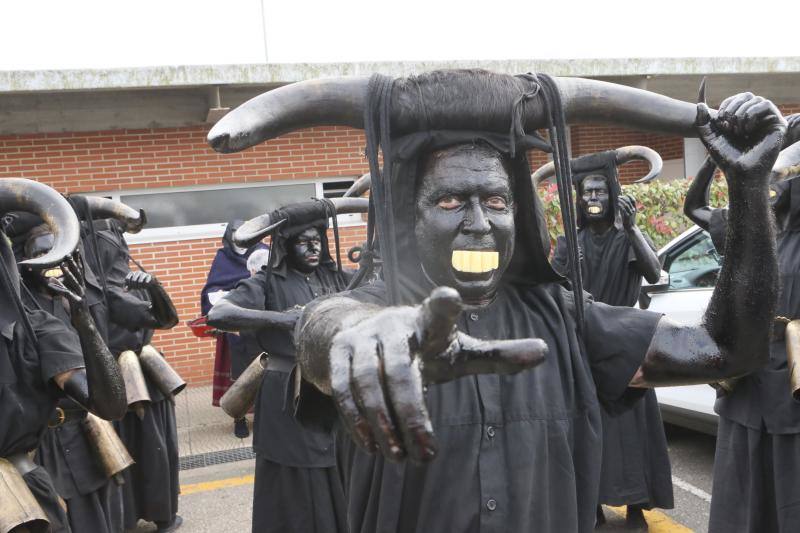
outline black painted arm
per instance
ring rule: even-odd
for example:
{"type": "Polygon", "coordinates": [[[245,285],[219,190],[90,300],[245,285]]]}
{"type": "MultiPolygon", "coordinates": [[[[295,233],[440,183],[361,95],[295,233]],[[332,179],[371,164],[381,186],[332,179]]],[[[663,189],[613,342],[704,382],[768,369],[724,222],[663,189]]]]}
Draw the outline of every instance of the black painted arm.
{"type": "Polygon", "coordinates": [[[687,192],[684,204],[684,213],[687,217],[704,230],[709,231],[711,216],[714,209],[710,206],[710,190],[714,173],[717,167],[715,162],[711,157],[707,157],[693,179],[687,192]]]}
{"type": "Polygon", "coordinates": [[[157,329],[170,329],[178,323],[179,319],[178,314],[172,301],[163,286],[154,275],[141,271],[131,272],[125,278],[125,287],[130,290],[139,289],[143,289],[147,291],[150,297],[152,320],[146,327],[157,329]]]}
{"type": "Polygon", "coordinates": [[[301,311],[292,309],[283,312],[251,309],[239,306],[223,298],[209,309],[207,321],[208,324],[222,331],[234,332],[243,331],[251,331],[263,329],[271,329],[292,330],[295,326],[301,311]]]}
{"type": "Polygon", "coordinates": [[[697,129],[712,158],[725,173],[729,189],[729,212],[726,240],[736,244],[737,253],[727,255],[701,326],[682,326],[665,317],[660,321],[644,360],[631,385],[643,387],[706,383],[746,374],[762,366],[769,357],[769,336],[775,310],[778,287],[778,274],[774,227],[769,207],[768,178],[781,147],[786,128],[786,122],[772,103],[747,93],[724,100],[716,119],[710,119],[705,104],[698,104],[697,129]]]}

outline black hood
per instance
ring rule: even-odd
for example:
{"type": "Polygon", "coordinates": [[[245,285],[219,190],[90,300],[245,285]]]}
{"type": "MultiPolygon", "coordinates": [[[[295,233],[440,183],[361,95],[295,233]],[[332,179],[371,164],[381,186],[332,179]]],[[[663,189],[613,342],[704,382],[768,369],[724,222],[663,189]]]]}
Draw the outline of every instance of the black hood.
{"type": "MultiPolygon", "coordinates": [[[[609,208],[613,216],[614,225],[618,230],[622,227],[620,215],[617,208],[617,202],[621,192],[617,163],[617,155],[615,149],[577,157],[571,160],[574,181],[579,204],[582,192],[583,182],[587,177],[600,175],[606,178],[609,194],[609,208]]],[[[582,229],[586,223],[582,208],[576,209],[576,220],[578,229],[582,229]]]]}
{"type": "Polygon", "coordinates": [[[548,260],[550,243],[541,202],[534,192],[530,178],[531,172],[526,153],[530,148],[541,146],[541,140],[531,136],[520,136],[516,138],[515,155],[511,155],[512,149],[508,135],[458,130],[460,131],[429,131],[411,134],[392,140],[392,174],[390,182],[392,205],[391,213],[394,219],[394,247],[399,251],[396,271],[399,303],[408,304],[417,303],[429,294],[432,287],[423,272],[417,248],[414,229],[415,195],[422,168],[428,154],[434,151],[461,144],[485,144],[500,152],[510,163],[511,182],[516,205],[515,224],[516,229],[515,250],[510,265],[503,277],[503,282],[531,285],[563,280],[552,268],[548,260]]]}
{"type": "Polygon", "coordinates": [[[326,268],[332,271],[338,271],[336,263],[330,254],[327,232],[328,225],[327,218],[317,220],[310,223],[291,225],[291,221],[283,225],[272,233],[268,269],[272,273],[285,278],[288,266],[288,241],[311,227],[319,229],[321,240],[321,247],[319,268],[326,268]]]}

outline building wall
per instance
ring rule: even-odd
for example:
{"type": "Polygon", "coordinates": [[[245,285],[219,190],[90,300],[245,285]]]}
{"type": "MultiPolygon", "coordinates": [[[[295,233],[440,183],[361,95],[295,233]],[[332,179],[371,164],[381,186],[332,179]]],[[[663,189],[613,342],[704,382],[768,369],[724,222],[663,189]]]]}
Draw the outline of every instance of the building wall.
{"type": "MultiPolygon", "coordinates": [[[[69,133],[19,135],[0,137],[0,177],[22,177],[39,180],[65,193],[112,191],[132,189],[299,179],[309,179],[357,176],[369,170],[363,152],[365,142],[362,132],[344,127],[313,128],[289,134],[241,153],[224,155],[213,152],[205,142],[207,126],[163,129],[121,130],[69,133]]],[[[132,246],[133,255],[163,282],[174,300],[182,322],[171,331],[157,333],[155,342],[190,383],[197,385],[210,383],[214,352],[214,341],[194,338],[184,323],[199,315],[199,295],[219,241],[215,238],[137,244],[132,246]]],[[[579,155],[630,144],[644,144],[660,152],[665,159],[683,158],[682,138],[655,135],[604,126],[572,127],[571,140],[574,154],[579,155]]],[[[342,249],[346,250],[364,239],[364,225],[342,228],[342,249]]],[[[624,182],[642,175],[645,167],[638,163],[624,166],[621,175],[624,182]]],[[[532,153],[529,158],[534,169],[548,160],[546,154],[532,153]]],[[[800,110],[800,105],[786,110],[792,112],[800,110]]]]}

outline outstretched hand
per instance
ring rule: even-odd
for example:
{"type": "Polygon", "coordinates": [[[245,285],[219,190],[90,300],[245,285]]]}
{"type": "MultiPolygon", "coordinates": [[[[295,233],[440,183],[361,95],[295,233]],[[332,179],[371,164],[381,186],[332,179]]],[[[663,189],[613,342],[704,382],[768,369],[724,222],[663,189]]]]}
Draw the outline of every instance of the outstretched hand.
{"type": "Polygon", "coordinates": [[[399,460],[407,456],[417,461],[431,460],[436,452],[432,426],[424,398],[424,384],[449,381],[467,375],[489,373],[510,374],[536,366],[544,361],[548,346],[540,339],[526,339],[499,341],[482,341],[457,331],[455,323],[463,307],[460,296],[454,289],[439,286],[419,307],[397,307],[384,309],[356,326],[339,332],[334,338],[330,351],[330,374],[332,394],[342,419],[356,443],[371,452],[379,450],[389,459],[399,460]]]}
{"type": "Polygon", "coordinates": [[[765,183],[781,148],[787,129],[787,123],[775,105],[770,101],[746,92],[728,98],[722,102],[716,117],[711,118],[708,107],[703,103],[697,103],[697,114],[695,124],[701,140],[718,166],[725,174],[728,181],[732,179],[741,184],[763,179],[765,183]]]}

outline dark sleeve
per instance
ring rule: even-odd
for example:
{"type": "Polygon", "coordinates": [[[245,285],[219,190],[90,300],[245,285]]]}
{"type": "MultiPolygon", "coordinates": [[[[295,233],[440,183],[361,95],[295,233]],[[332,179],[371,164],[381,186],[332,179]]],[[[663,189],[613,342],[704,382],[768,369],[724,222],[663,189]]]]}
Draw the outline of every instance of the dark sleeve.
{"type": "Polygon", "coordinates": [[[154,320],[152,312],[152,304],[147,300],[143,300],[132,293],[126,291],[121,287],[109,285],[107,294],[109,310],[109,315],[112,322],[131,330],[152,327],[154,320]]]}
{"type": "Polygon", "coordinates": [[[57,375],[70,370],[84,368],[85,365],[79,339],[75,331],[68,327],[57,318],[42,310],[29,311],[28,316],[36,336],[43,381],[47,382],[57,375]]]}
{"type": "Polygon", "coordinates": [[[583,337],[599,399],[609,412],[623,410],[644,394],[645,389],[629,387],[629,383],[641,365],[662,314],[629,307],[615,307],[588,299],[585,304],[585,326],[583,337]]]}
{"type": "Polygon", "coordinates": [[[568,252],[565,237],[561,236],[557,238],[552,265],[553,269],[558,273],[564,276],[568,276],[568,252]]]}
{"type": "MultiPolygon", "coordinates": [[[[656,248],[654,243],[647,233],[640,228],[640,230],[645,241],[653,252],[657,252],[657,248],[656,248]]],[[[631,263],[636,262],[637,258],[633,246],[629,246],[628,257],[628,262],[631,263]]]]}
{"type": "Polygon", "coordinates": [[[223,297],[223,299],[239,307],[255,310],[267,310],[266,305],[267,275],[266,270],[261,270],[249,278],[239,281],[234,288],[223,297]]]}
{"type": "Polygon", "coordinates": [[[710,218],[708,232],[716,249],[718,254],[724,255],[725,251],[725,239],[727,228],[727,224],[728,208],[719,208],[713,210],[710,218]]]}

